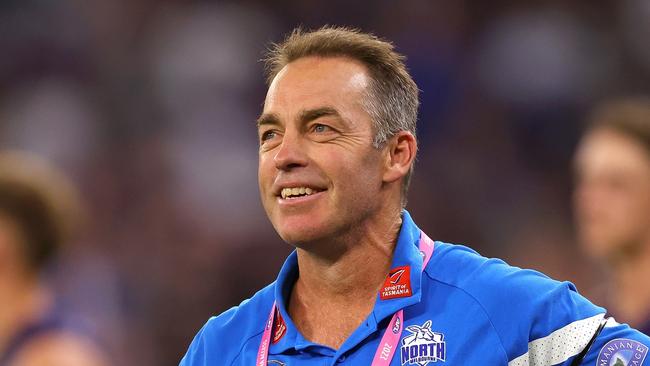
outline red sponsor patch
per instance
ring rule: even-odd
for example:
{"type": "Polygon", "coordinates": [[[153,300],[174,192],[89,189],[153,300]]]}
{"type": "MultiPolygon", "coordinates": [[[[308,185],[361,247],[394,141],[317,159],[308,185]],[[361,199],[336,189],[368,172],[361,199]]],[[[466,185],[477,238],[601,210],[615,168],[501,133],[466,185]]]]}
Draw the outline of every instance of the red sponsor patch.
{"type": "Polygon", "coordinates": [[[286,324],[283,319],[279,310],[280,309],[276,307],[275,321],[272,342],[274,344],[276,343],[285,335],[287,328],[286,324]]]}
{"type": "Polygon", "coordinates": [[[410,280],[410,266],[404,266],[395,268],[390,271],[382,288],[380,291],[380,296],[381,300],[394,299],[392,298],[408,297],[412,295],[410,280]]]}

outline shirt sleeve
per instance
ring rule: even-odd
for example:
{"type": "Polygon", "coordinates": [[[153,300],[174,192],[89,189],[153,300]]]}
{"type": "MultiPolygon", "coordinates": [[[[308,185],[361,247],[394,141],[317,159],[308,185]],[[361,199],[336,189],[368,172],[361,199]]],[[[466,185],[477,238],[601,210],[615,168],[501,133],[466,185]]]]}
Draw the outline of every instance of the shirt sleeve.
{"type": "Polygon", "coordinates": [[[605,310],[594,305],[576,291],[574,285],[568,282],[558,282],[539,276],[531,276],[531,273],[521,273],[522,279],[526,286],[511,291],[512,295],[522,309],[512,311],[518,318],[515,322],[519,331],[517,335],[510,329],[502,329],[501,335],[509,354],[508,366],[532,366],[571,365],[572,360],[581,354],[589,345],[594,335],[598,330],[605,316],[605,310]],[[532,293],[537,296],[531,297],[532,293]]]}
{"type": "MultiPolygon", "coordinates": [[[[619,324],[612,318],[607,318],[603,330],[597,336],[581,362],[576,361],[575,365],[619,366],[635,366],[650,365],[650,359],[646,358],[650,344],[650,337],[632,328],[625,324],[619,324]]],[[[567,365],[573,365],[570,363],[564,363],[567,365]]]]}
{"type": "Polygon", "coordinates": [[[450,279],[454,285],[464,290],[477,301],[487,314],[491,326],[496,333],[506,355],[508,366],[535,366],[567,365],[587,347],[603,320],[606,310],[593,304],[578,293],[574,285],[569,282],[561,282],[553,280],[539,272],[510,266],[501,260],[481,257],[469,249],[450,246],[438,256],[447,256],[447,262],[453,262],[456,267],[463,269],[462,274],[450,279]]]}
{"type": "MultiPolygon", "coordinates": [[[[638,331],[605,316],[605,309],[595,306],[587,299],[579,294],[571,283],[554,281],[530,272],[523,271],[516,274],[515,288],[510,293],[524,309],[520,310],[510,310],[510,314],[517,316],[518,328],[526,330],[527,337],[505,340],[511,356],[507,366],[547,366],[556,365],[569,366],[586,365],[595,366],[650,366],[650,360],[646,360],[650,338],[638,331]],[[533,298],[529,297],[532,291],[537,295],[533,298]],[[522,301],[522,296],[526,297],[527,305],[522,301]]],[[[515,334],[511,331],[502,332],[504,339],[515,334]]]]}

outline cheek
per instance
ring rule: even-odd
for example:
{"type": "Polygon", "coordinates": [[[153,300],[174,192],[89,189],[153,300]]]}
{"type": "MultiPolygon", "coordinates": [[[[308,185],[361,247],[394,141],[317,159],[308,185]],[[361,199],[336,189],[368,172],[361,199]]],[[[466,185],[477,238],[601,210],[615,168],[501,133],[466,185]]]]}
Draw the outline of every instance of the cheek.
{"type": "Polygon", "coordinates": [[[329,164],[336,164],[337,170],[340,172],[339,175],[346,175],[351,177],[356,180],[361,180],[370,181],[372,178],[377,176],[377,161],[367,153],[357,152],[356,154],[348,153],[343,155],[327,157],[327,161],[332,162],[329,164]]]}
{"type": "Polygon", "coordinates": [[[264,209],[270,217],[273,213],[273,203],[275,199],[275,196],[271,194],[272,187],[275,176],[274,177],[275,172],[274,165],[268,163],[272,163],[272,159],[260,155],[258,164],[258,187],[260,200],[264,209]]]}
{"type": "Polygon", "coordinates": [[[361,201],[367,201],[377,195],[381,187],[381,166],[377,159],[371,157],[364,159],[359,159],[358,156],[352,156],[345,159],[338,158],[337,169],[338,184],[348,193],[346,198],[357,204],[361,201]]]}
{"type": "Polygon", "coordinates": [[[633,226],[638,230],[647,230],[650,223],[650,192],[645,192],[645,195],[638,195],[634,197],[630,197],[628,204],[624,208],[627,212],[627,223],[629,226],[633,226]]]}
{"type": "Polygon", "coordinates": [[[616,246],[628,242],[635,242],[647,235],[650,215],[650,199],[642,199],[639,195],[638,191],[634,192],[628,191],[626,192],[619,192],[609,200],[604,212],[604,220],[599,220],[591,224],[591,234],[596,237],[591,239],[595,241],[603,240],[609,246],[616,246]]]}
{"type": "Polygon", "coordinates": [[[272,158],[266,154],[260,154],[258,162],[258,182],[260,187],[260,191],[264,191],[265,188],[273,178],[273,167],[272,162],[273,164],[272,158]]]}
{"type": "Polygon", "coordinates": [[[648,192],[644,192],[640,189],[632,189],[618,192],[610,201],[612,211],[611,214],[621,220],[628,221],[636,221],[642,218],[647,218],[646,214],[648,213],[650,199],[648,196],[648,192]]]}
{"type": "Polygon", "coordinates": [[[18,239],[14,236],[10,228],[2,226],[0,222],[0,269],[4,269],[8,267],[13,264],[14,266],[17,262],[22,261],[22,254],[18,239]]]}

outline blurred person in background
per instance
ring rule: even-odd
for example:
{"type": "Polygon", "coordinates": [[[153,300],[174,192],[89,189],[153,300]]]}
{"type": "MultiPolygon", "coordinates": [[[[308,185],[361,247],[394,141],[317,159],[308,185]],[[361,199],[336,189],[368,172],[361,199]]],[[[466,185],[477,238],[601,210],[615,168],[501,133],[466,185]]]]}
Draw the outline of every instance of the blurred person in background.
{"type": "Polygon", "coordinates": [[[586,253],[601,264],[607,272],[606,295],[609,310],[618,320],[626,322],[650,335],[650,97],[637,97],[612,101],[604,104],[595,110],[587,130],[577,150],[575,161],[576,178],[575,209],[579,240],[586,253]]]}
{"type": "Polygon", "coordinates": [[[75,234],[80,218],[80,203],[77,193],[67,178],[54,168],[36,157],[25,153],[0,151],[0,366],[99,366],[107,364],[103,353],[90,337],[67,323],[62,310],[57,307],[56,297],[43,279],[43,273],[61,247],[75,234]]]}
{"type": "Polygon", "coordinates": [[[512,267],[497,259],[487,259],[467,247],[433,241],[419,229],[404,206],[417,149],[415,131],[419,101],[418,88],[392,44],[368,34],[346,28],[326,27],[308,32],[298,29],[272,50],[267,61],[269,85],[261,117],[257,121],[259,141],[259,191],[267,216],[282,239],[296,248],[283,265],[276,281],[236,307],[210,319],[195,337],[180,365],[187,366],[228,365],[426,365],[439,362],[470,365],[532,365],[643,364],[647,355],[650,338],[605,316],[605,311],[578,294],[573,284],[554,281],[539,273],[512,267]]]}

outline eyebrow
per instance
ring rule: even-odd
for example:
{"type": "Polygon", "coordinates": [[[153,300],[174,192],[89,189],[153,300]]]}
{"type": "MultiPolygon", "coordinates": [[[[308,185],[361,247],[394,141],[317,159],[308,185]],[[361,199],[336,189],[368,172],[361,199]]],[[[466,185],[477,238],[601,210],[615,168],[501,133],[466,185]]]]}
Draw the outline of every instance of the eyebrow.
{"type": "Polygon", "coordinates": [[[322,107],[314,109],[302,111],[299,118],[301,122],[306,123],[325,116],[331,116],[340,117],[340,116],[337,110],[331,107],[322,107]]]}
{"type": "Polygon", "coordinates": [[[271,124],[276,125],[280,124],[279,120],[280,120],[278,116],[276,114],[272,113],[267,113],[269,114],[264,114],[259,117],[256,122],[257,127],[259,128],[260,126],[265,125],[271,124]]]}
{"type": "MultiPolygon", "coordinates": [[[[313,109],[303,110],[300,114],[298,118],[301,123],[306,123],[312,121],[321,117],[328,116],[340,117],[339,111],[332,107],[326,106],[313,109]]],[[[257,127],[264,125],[272,124],[276,125],[280,124],[280,119],[277,114],[273,113],[267,113],[269,114],[264,114],[257,119],[257,127]]]]}

